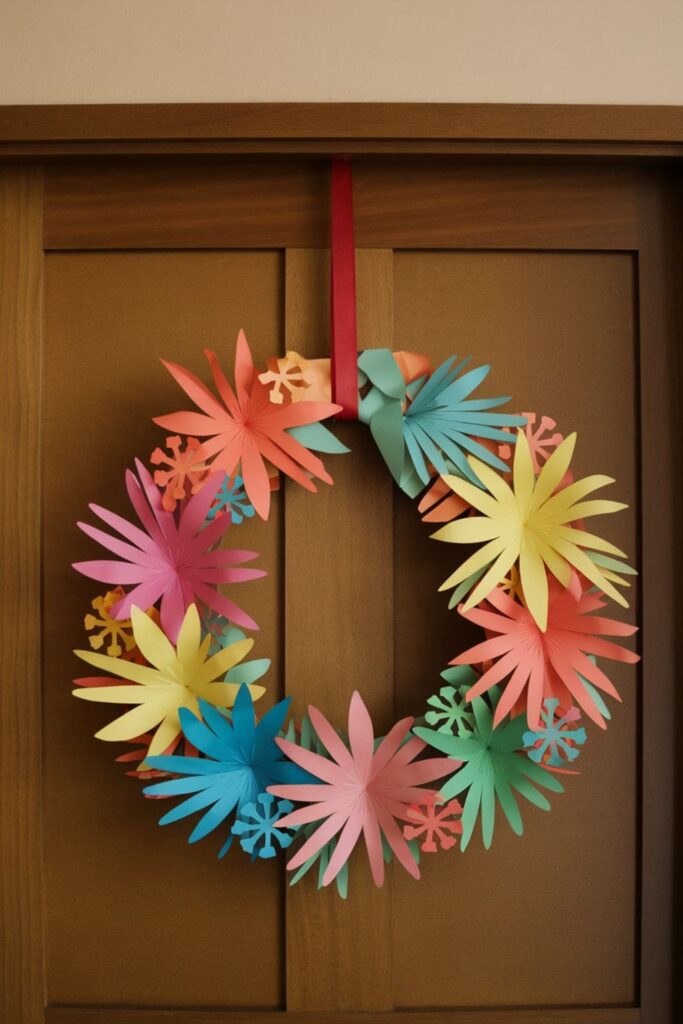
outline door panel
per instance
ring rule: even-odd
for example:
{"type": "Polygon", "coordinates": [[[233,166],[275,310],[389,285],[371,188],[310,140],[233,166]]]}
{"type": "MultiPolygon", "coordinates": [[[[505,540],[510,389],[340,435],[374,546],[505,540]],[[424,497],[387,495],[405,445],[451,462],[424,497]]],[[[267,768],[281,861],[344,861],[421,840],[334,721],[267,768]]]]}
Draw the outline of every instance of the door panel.
{"type": "MultiPolygon", "coordinates": [[[[9,383],[7,407],[19,424],[25,454],[41,419],[41,502],[33,488],[18,491],[17,550],[6,553],[22,611],[7,629],[22,629],[37,608],[37,532],[40,525],[42,574],[42,740],[35,727],[15,745],[21,760],[13,775],[28,806],[38,807],[38,765],[42,759],[43,865],[37,838],[17,831],[14,859],[31,858],[26,890],[32,902],[30,916],[11,895],[5,917],[33,935],[44,905],[46,959],[44,994],[39,971],[23,968],[13,1006],[46,1004],[49,1024],[156,1024],[159,1006],[174,1023],[300,1021],[345,1024],[361,1012],[367,1024],[664,1024],[670,878],[658,845],[669,834],[675,634],[672,376],[668,368],[676,342],[668,187],[654,170],[644,185],[632,166],[382,159],[357,162],[359,343],[427,353],[435,364],[454,353],[491,364],[487,394],[511,394],[513,410],[552,415],[562,432],[578,431],[575,471],[617,478],[613,496],[630,504],[610,522],[607,535],[627,551],[644,576],[634,586],[631,612],[612,614],[648,625],[643,668],[609,667],[623,698],[606,733],[590,726],[579,775],[567,781],[550,814],[524,807],[525,836],[520,839],[499,819],[491,852],[476,835],[466,853],[424,856],[421,883],[390,869],[385,889],[373,888],[362,850],[351,861],[350,899],[317,890],[311,877],[291,889],[282,863],[253,865],[233,850],[225,862],[214,860],[220,841],[188,845],[186,821],[160,829],[161,805],[141,798],[139,786],[114,759],[122,747],[92,739],[107,712],[70,697],[89,600],[105,589],[72,573],[70,563],[97,550],[75,527],[91,500],[128,515],[123,469],[165,440],[150,416],[181,408],[184,396],[158,362],[160,356],[184,363],[206,378],[201,348],[214,348],[228,370],[243,326],[258,362],[289,347],[311,357],[328,354],[327,164],[317,159],[70,164],[46,168],[44,308],[40,309],[40,189],[7,194],[17,211],[5,250],[16,268],[31,267],[31,288],[18,271],[3,278],[18,297],[16,307],[0,306],[0,327],[26,342],[0,353],[9,383]],[[13,403],[14,392],[34,397],[43,322],[41,405],[13,403]]],[[[320,705],[342,729],[349,696],[356,687],[364,693],[379,727],[419,712],[440,683],[439,671],[477,636],[436,590],[462,552],[431,540],[414,503],[394,488],[365,426],[337,428],[353,451],[329,460],[335,486],[314,495],[286,485],[276,493],[270,522],[240,525],[240,544],[260,551],[267,579],[244,585],[242,603],[261,623],[254,654],[272,658],[264,709],[287,692],[298,715],[309,701],[320,705]]],[[[5,704],[4,724],[21,721],[12,699],[5,704]]],[[[27,722],[37,724],[38,707],[27,698],[27,722]]],[[[24,1014],[26,1024],[39,1024],[40,1009],[24,1014]]]]}
{"type": "MultiPolygon", "coordinates": [[[[394,880],[396,1007],[437,1006],[630,1003],[636,996],[638,795],[637,750],[639,691],[638,666],[610,666],[609,674],[624,698],[606,732],[589,724],[578,777],[566,779],[565,793],[554,798],[548,815],[527,804],[523,809],[524,836],[516,837],[499,814],[492,848],[485,852],[478,834],[464,855],[427,857],[423,883],[416,885],[397,873],[394,880]]],[[[611,496],[630,504],[604,528],[607,535],[635,559],[638,550],[637,407],[634,266],[630,254],[398,252],[395,257],[395,344],[429,352],[436,362],[451,354],[472,355],[472,365],[493,365],[481,393],[513,395],[514,410],[551,414],[564,434],[577,430],[576,476],[602,472],[617,478],[611,496]]],[[[415,525],[415,509],[398,493],[395,500],[395,621],[397,714],[413,713],[436,688],[439,670],[470,644],[471,633],[435,588],[462,556],[456,547],[424,539],[430,530],[415,525]],[[415,578],[414,565],[420,566],[414,586],[399,584],[415,578]]],[[[637,587],[629,616],[638,617],[637,587]]],[[[614,608],[606,613],[625,619],[628,614],[614,608]]]]}
{"type": "MultiPolygon", "coordinates": [[[[44,754],[48,998],[51,1002],[276,1007],[282,1005],[283,907],[280,863],[250,864],[245,856],[216,861],[221,842],[214,836],[190,847],[186,822],[159,829],[163,802],[141,799],[140,785],[113,762],[122,745],[97,742],[92,734],[113,717],[112,709],[72,699],[68,681],[90,671],[73,657],[71,649],[86,646],[82,620],[92,598],[108,589],[71,571],[70,562],[100,553],[75,526],[78,519],[94,521],[86,506],[92,500],[130,518],[131,512],[124,486],[124,471],[137,455],[145,459],[164,438],[150,416],[183,407],[184,395],[159,362],[160,356],[201,369],[203,345],[216,349],[229,367],[239,327],[248,330],[257,360],[281,349],[283,258],[277,252],[51,254],[47,260],[43,424],[44,450],[44,692],[46,724],[44,754]]],[[[240,544],[258,550],[270,576],[245,586],[244,604],[261,625],[263,640],[257,639],[258,656],[272,657],[269,697],[276,700],[282,692],[281,496],[276,494],[270,524],[246,523],[240,527],[240,544]]]]}

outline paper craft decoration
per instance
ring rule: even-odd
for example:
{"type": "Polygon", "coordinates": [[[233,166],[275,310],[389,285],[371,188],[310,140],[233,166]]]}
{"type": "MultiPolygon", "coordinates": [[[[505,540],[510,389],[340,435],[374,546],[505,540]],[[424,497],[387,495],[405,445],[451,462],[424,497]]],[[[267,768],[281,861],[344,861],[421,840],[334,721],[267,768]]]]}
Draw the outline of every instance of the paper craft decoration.
{"type": "Polygon", "coordinates": [[[214,550],[230,525],[230,518],[222,517],[206,526],[207,513],[222,481],[222,474],[214,474],[202,489],[189,500],[176,517],[163,507],[160,492],[143,464],[136,459],[139,481],[131,471],[126,472],[126,488],[143,529],[93,503],[89,507],[96,515],[126,539],[122,540],[84,523],[77,523],[81,530],[122,560],[76,562],[73,567],[88,577],[110,583],[135,586],[111,610],[112,617],[124,619],[129,617],[132,606],[146,608],[160,600],[161,624],[171,641],[176,642],[185,611],[196,598],[237,624],[252,629],[259,628],[254,620],[231,600],[217,590],[215,584],[243,582],[265,576],[264,570],[236,567],[257,557],[256,552],[230,549],[214,550]]]}
{"type": "Polygon", "coordinates": [[[472,700],[475,725],[471,736],[461,738],[421,727],[415,727],[415,734],[438,750],[463,764],[441,787],[442,799],[449,800],[466,792],[461,819],[462,829],[461,850],[466,849],[472,837],[476,823],[480,818],[484,846],[488,849],[493,839],[496,805],[500,807],[514,832],[521,836],[523,825],[515,793],[541,809],[550,810],[550,803],[537,786],[559,794],[564,789],[555,777],[528,757],[524,749],[523,735],[526,727],[524,716],[519,716],[496,727],[492,713],[499,695],[496,687],[488,692],[488,700],[479,696],[472,700]]]}
{"type": "Polygon", "coordinates": [[[288,868],[293,871],[333,838],[339,838],[323,878],[323,885],[328,885],[347,861],[362,832],[375,885],[381,885],[384,877],[383,835],[397,860],[414,878],[419,878],[419,869],[395,820],[406,817],[409,805],[417,801],[436,800],[438,792],[420,789],[423,785],[443,777],[453,769],[453,763],[443,758],[414,761],[426,746],[419,739],[408,737],[414,720],[410,718],[399,721],[375,749],[374,731],[368,711],[359,693],[354,691],[349,707],[348,728],[349,744],[345,744],[321,712],[311,706],[308,710],[309,718],[329,757],[324,757],[282,738],[275,740],[288,758],[316,779],[316,784],[276,785],[268,787],[271,794],[308,805],[281,818],[280,827],[294,827],[314,822],[322,822],[288,863],[288,868]]]}
{"type": "MultiPolygon", "coordinates": [[[[162,752],[180,734],[181,726],[179,715],[182,709],[197,710],[201,699],[205,708],[215,705],[229,707],[233,704],[239,688],[237,684],[218,680],[243,659],[253,646],[253,640],[238,641],[207,660],[210,639],[201,636],[199,615],[195,605],[189,605],[178,636],[177,648],[173,646],[161,628],[146,614],[134,606],[132,612],[133,634],[137,645],[148,664],[144,665],[84,650],[76,651],[77,656],[94,667],[127,680],[127,685],[85,687],[74,691],[73,695],[89,701],[133,705],[132,709],[99,731],[96,737],[105,740],[130,740],[152,728],[156,728],[149,750],[150,756],[162,752]]],[[[252,688],[254,696],[259,697],[265,692],[263,687],[257,686],[252,688]]]]}
{"type": "MultiPolygon", "coordinates": [[[[179,715],[184,734],[203,757],[157,756],[147,758],[151,767],[180,776],[148,787],[145,792],[157,796],[190,796],[160,818],[160,825],[169,824],[201,811],[202,815],[189,837],[189,843],[196,842],[223,824],[234,812],[243,813],[274,783],[303,784],[314,781],[306,772],[284,758],[275,741],[283,725],[290,703],[290,697],[278,703],[257,724],[250,687],[242,684],[232,707],[231,721],[210,703],[199,700],[196,716],[189,708],[181,708],[179,715]]],[[[223,856],[232,844],[234,829],[228,836],[218,856],[223,856]]],[[[243,826],[236,834],[244,835],[246,830],[243,826]]],[[[260,856],[260,851],[252,849],[254,856],[260,856]]],[[[283,841],[280,845],[284,848],[290,843],[283,841]]],[[[251,817],[257,812],[255,807],[250,813],[251,817]]],[[[223,652],[214,658],[225,657],[223,652]]]]}
{"type": "Polygon", "coordinates": [[[241,330],[237,340],[235,360],[235,391],[230,385],[212,351],[204,350],[221,401],[190,371],[170,362],[163,363],[179,385],[202,412],[181,412],[155,418],[155,422],[180,434],[208,438],[203,444],[214,473],[220,469],[231,476],[239,463],[247,495],[256,512],[263,518],[267,518],[270,505],[270,486],[265,460],[309,490],[316,491],[312,476],[331,484],[332,480],[320,459],[287,431],[291,428],[309,425],[334,415],[341,408],[331,403],[307,402],[285,405],[271,401],[271,394],[256,372],[245,334],[241,330]]]}
{"type": "Polygon", "coordinates": [[[253,702],[264,695],[268,658],[247,659],[256,622],[233,601],[233,584],[255,580],[265,571],[245,566],[257,553],[222,545],[246,522],[270,514],[270,493],[283,474],[312,492],[317,480],[333,483],[319,456],[342,454],[348,450],[321,421],[337,413],[329,359],[305,359],[293,351],[256,369],[243,332],[236,343],[234,388],[226,379],[213,352],[205,352],[217,394],[190,371],[169,362],[166,366],[198,410],[157,417],[154,421],[173,433],[149,457],[155,475],[138,460],[125,481],[137,524],[94,504],[90,508],[114,533],[81,523],[81,530],[111,553],[112,559],[75,563],[77,571],[112,588],[94,595],[83,617],[90,647],[76,655],[105,674],[77,679],[76,697],[93,702],[120,705],[121,713],[95,735],[126,745],[116,759],[144,788],[145,797],[162,802],[161,825],[196,816],[188,841],[220,833],[219,857],[233,847],[256,863],[285,855],[292,885],[314,880],[347,898],[354,848],[364,845],[375,884],[382,884],[386,865],[395,859],[415,879],[422,861],[466,851],[479,822],[485,848],[491,846],[497,814],[522,834],[521,799],[547,811],[549,794],[560,794],[588,738],[587,719],[604,728],[611,713],[604,696],[621,699],[602,667],[605,660],[633,664],[638,656],[617,642],[634,634],[635,627],[599,615],[607,597],[626,605],[619,591],[635,573],[616,546],[586,531],[583,521],[625,507],[617,502],[589,497],[612,478],[594,475],[575,482],[570,467],[576,436],[563,439],[551,417],[495,411],[509,399],[477,397],[490,368],[466,369],[467,360],[447,359],[435,372],[425,355],[379,348],[357,355],[358,403],[346,394],[345,414],[357,407],[399,488],[415,499],[425,522],[441,524],[436,539],[481,546],[458,566],[441,588],[452,590],[448,605],[484,631],[481,641],[454,657],[418,723],[407,717],[378,738],[361,695],[351,696],[346,734],[313,706],[300,722],[286,721],[289,697],[257,716],[253,702]]]}
{"type": "Polygon", "coordinates": [[[535,730],[525,732],[522,739],[530,759],[538,764],[543,764],[549,768],[562,768],[567,764],[576,761],[587,738],[585,728],[576,726],[576,722],[580,719],[580,711],[572,706],[566,711],[560,710],[558,698],[549,698],[544,701],[544,709],[541,713],[542,724],[535,730]]]}
{"type": "Polygon", "coordinates": [[[473,588],[463,607],[468,611],[487,597],[517,562],[525,604],[542,631],[546,629],[548,610],[548,570],[565,587],[569,586],[572,567],[619,604],[628,607],[628,603],[584,551],[590,549],[621,558],[625,554],[612,544],[577,527],[577,520],[618,511],[626,507],[623,503],[603,499],[583,500],[591,492],[614,481],[608,476],[596,475],[560,487],[569,468],[576,440],[575,433],[566,438],[551,455],[536,478],[526,434],[519,429],[514,458],[512,487],[487,464],[470,456],[470,467],[486,490],[476,486],[469,480],[450,475],[444,477],[451,489],[479,512],[481,516],[463,517],[443,527],[433,535],[436,539],[457,543],[484,543],[482,547],[457,568],[440,588],[446,589],[463,582],[485,566],[486,571],[473,588]]]}
{"type": "Polygon", "coordinates": [[[636,633],[635,627],[611,619],[587,614],[605,606],[599,594],[566,590],[553,579],[550,583],[547,629],[542,632],[529,611],[498,588],[489,594],[487,605],[460,613],[487,630],[488,639],[455,657],[454,664],[492,663],[466,695],[469,702],[505,678],[509,680],[496,707],[494,724],[498,725],[508,713],[521,710],[518,703],[526,689],[526,715],[530,729],[537,729],[543,700],[557,696],[564,707],[576,703],[591,719],[605,729],[606,724],[591,694],[586,688],[586,680],[616,700],[622,699],[605,673],[587,656],[591,654],[626,663],[637,663],[637,655],[604,637],[608,636],[627,637],[636,633]]]}

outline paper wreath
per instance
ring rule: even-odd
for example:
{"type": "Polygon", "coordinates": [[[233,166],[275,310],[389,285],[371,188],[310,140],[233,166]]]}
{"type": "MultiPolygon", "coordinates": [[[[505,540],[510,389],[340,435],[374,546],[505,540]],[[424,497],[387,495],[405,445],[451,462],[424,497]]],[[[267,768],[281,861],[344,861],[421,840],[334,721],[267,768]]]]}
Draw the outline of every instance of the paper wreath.
{"type": "Polygon", "coordinates": [[[584,520],[623,509],[624,504],[588,496],[613,480],[603,475],[575,480],[570,467],[577,436],[561,437],[550,417],[496,411],[510,399],[479,397],[490,367],[470,368],[453,356],[433,372],[425,356],[379,348],[358,355],[358,420],[367,424],[391,475],[429,523],[440,523],[435,540],[478,546],[439,587],[453,591],[449,605],[485,631],[483,641],[455,656],[423,714],[397,722],[385,737],[377,737],[361,694],[352,694],[345,733],[312,706],[301,723],[285,723],[290,699],[280,701],[258,719],[253,701],[264,696],[268,659],[244,660],[254,644],[243,631],[259,627],[233,600],[233,586],[265,575],[262,569],[244,567],[257,553],[223,545],[227,533],[251,517],[269,518],[271,492],[283,474],[313,493],[317,482],[333,483],[320,455],[348,452],[323,422],[341,410],[331,399],[329,359],[307,360],[293,351],[256,369],[244,333],[239,332],[232,384],[212,351],[205,351],[216,393],[183,366],[163,363],[195,408],[155,417],[154,422],[174,433],[149,456],[154,474],[138,459],[124,479],[137,524],[93,503],[91,510],[113,533],[79,522],[80,529],[115,558],[75,563],[78,572],[115,588],[95,596],[84,620],[91,649],[74,653],[106,675],[78,679],[77,698],[123,706],[124,712],[96,734],[101,740],[125,742],[133,748],[119,756],[153,799],[181,798],[159,821],[163,825],[198,814],[189,842],[220,832],[222,857],[235,841],[255,861],[285,852],[295,885],[317,864],[318,887],[335,883],[340,895],[347,896],[349,857],[362,838],[375,884],[382,885],[386,862],[393,860],[419,879],[421,854],[468,846],[479,820],[485,848],[492,843],[497,807],[517,835],[523,831],[519,797],[547,811],[549,794],[563,791],[558,775],[571,775],[588,736],[581,715],[604,727],[611,714],[602,695],[621,700],[598,659],[634,663],[639,657],[615,641],[635,634],[635,627],[596,614],[608,598],[626,606],[622,592],[634,573],[617,547],[584,529],[584,520]],[[428,745],[439,755],[424,757],[428,745]]]}

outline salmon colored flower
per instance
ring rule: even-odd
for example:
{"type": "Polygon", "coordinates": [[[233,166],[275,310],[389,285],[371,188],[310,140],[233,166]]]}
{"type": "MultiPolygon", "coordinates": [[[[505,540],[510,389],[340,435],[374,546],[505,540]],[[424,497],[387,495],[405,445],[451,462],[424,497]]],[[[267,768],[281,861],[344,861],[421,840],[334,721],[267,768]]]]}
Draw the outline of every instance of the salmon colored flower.
{"type": "Polygon", "coordinates": [[[332,480],[320,459],[296,439],[288,430],[314,424],[335,414],[341,407],[331,403],[302,401],[281,406],[273,403],[267,386],[259,380],[244,331],[240,331],[237,341],[235,360],[235,391],[224,374],[213,351],[204,350],[221,401],[192,372],[175,364],[163,361],[172,376],[202,412],[179,412],[155,418],[154,422],[167,429],[207,439],[202,442],[213,471],[222,470],[231,477],[239,464],[247,495],[259,515],[266,520],[270,506],[270,486],[267,461],[310,491],[317,490],[311,476],[332,484],[332,480]]]}

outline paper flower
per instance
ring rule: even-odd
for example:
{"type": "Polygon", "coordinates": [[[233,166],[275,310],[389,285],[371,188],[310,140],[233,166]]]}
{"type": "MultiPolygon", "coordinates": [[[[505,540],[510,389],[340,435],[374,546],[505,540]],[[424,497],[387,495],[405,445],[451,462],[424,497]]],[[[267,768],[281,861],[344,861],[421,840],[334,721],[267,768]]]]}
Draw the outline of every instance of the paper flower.
{"type": "Polygon", "coordinates": [[[604,638],[632,636],[638,628],[607,618],[588,614],[606,605],[600,594],[592,593],[577,594],[561,588],[554,579],[551,583],[547,628],[542,632],[528,610],[497,588],[487,597],[490,608],[462,609],[463,616],[487,630],[488,638],[456,657],[452,663],[461,665],[493,662],[467,694],[467,700],[477,697],[505,678],[509,678],[496,709],[495,725],[511,712],[526,690],[526,708],[529,727],[533,729],[538,726],[543,699],[556,696],[565,707],[575,703],[603,729],[605,722],[585,684],[585,679],[615,699],[622,700],[613,685],[588,654],[628,663],[638,662],[638,655],[604,638]]]}
{"type": "Polygon", "coordinates": [[[546,567],[566,588],[574,568],[619,604],[627,607],[627,602],[586,553],[584,548],[619,556],[625,554],[613,545],[571,524],[581,519],[617,511],[626,507],[623,503],[606,500],[581,500],[593,491],[614,481],[610,477],[595,475],[577,481],[565,487],[560,486],[571,461],[576,439],[575,433],[566,438],[552,454],[536,479],[526,434],[519,430],[514,458],[512,487],[488,466],[476,459],[469,459],[486,491],[456,476],[446,476],[449,486],[482,514],[478,516],[462,518],[448,524],[432,535],[436,539],[457,543],[485,543],[442,584],[441,590],[457,585],[488,565],[487,569],[474,587],[464,605],[465,612],[484,600],[506,575],[518,559],[525,602],[534,619],[542,630],[546,629],[548,609],[548,581],[546,567]]]}
{"type": "Polygon", "coordinates": [[[403,490],[413,497],[428,484],[433,473],[445,474],[457,471],[476,484],[478,479],[466,457],[467,453],[476,455],[491,466],[505,472],[506,467],[488,441],[505,442],[509,437],[502,428],[524,425],[525,419],[516,415],[495,413],[490,410],[507,402],[509,398],[475,399],[468,398],[488,375],[490,367],[483,366],[459,376],[468,360],[455,364],[456,356],[447,360],[430,377],[423,377],[406,386],[398,366],[388,350],[372,350],[362,354],[358,366],[372,385],[371,392],[360,401],[359,418],[370,425],[371,432],[390,471],[403,490]]]}
{"type": "Polygon", "coordinates": [[[395,819],[404,818],[410,803],[432,799],[437,794],[419,787],[449,773],[454,765],[441,758],[413,762],[426,745],[413,737],[402,746],[414,721],[412,717],[399,721],[374,750],[374,731],[366,706],[358,693],[354,692],[350,705],[348,723],[349,747],[345,744],[324,716],[315,708],[309,707],[309,719],[332,760],[280,738],[276,741],[287,757],[320,781],[318,785],[273,785],[268,791],[279,797],[309,804],[280,819],[280,827],[293,827],[317,821],[323,822],[297,851],[288,863],[290,871],[299,867],[335,836],[338,840],[323,878],[324,886],[333,881],[363,833],[374,882],[379,886],[383,883],[384,869],[381,837],[383,833],[395,857],[413,877],[419,878],[419,869],[395,819]]]}
{"type": "MultiPolygon", "coordinates": [[[[210,637],[201,638],[200,619],[195,605],[189,605],[179,633],[177,649],[173,646],[164,633],[146,614],[136,607],[132,609],[133,634],[139,649],[149,664],[141,665],[89,651],[74,651],[77,656],[92,666],[129,681],[128,685],[85,686],[74,691],[74,696],[90,701],[130,705],[134,707],[95,734],[97,738],[109,741],[123,741],[132,739],[154,728],[154,736],[149,748],[149,755],[161,753],[172,743],[181,731],[180,715],[187,709],[197,710],[201,699],[206,707],[213,705],[231,707],[239,689],[237,683],[217,681],[241,661],[253,646],[253,640],[240,641],[207,660],[210,637]]],[[[253,686],[253,695],[259,698],[265,691],[262,686],[253,686]]],[[[85,679],[75,683],[88,683],[85,679]]]]}
{"type": "Polygon", "coordinates": [[[275,826],[279,818],[293,810],[295,805],[286,800],[278,800],[269,793],[262,792],[258,794],[256,801],[243,806],[239,812],[231,830],[233,834],[239,837],[240,845],[244,851],[252,855],[252,859],[256,858],[269,859],[275,857],[279,849],[288,849],[293,839],[293,833],[275,826]]]}
{"type": "Polygon", "coordinates": [[[95,597],[91,603],[93,609],[96,614],[87,613],[84,618],[84,628],[91,634],[88,638],[91,648],[98,651],[106,644],[106,653],[112,657],[121,657],[125,654],[132,654],[135,650],[136,645],[132,632],[132,624],[130,619],[116,620],[110,615],[110,609],[121,601],[124,596],[124,591],[120,586],[102,595],[95,597]]]}
{"type": "Polygon", "coordinates": [[[442,671],[441,676],[450,684],[441,688],[438,695],[431,696],[427,702],[432,710],[428,710],[424,716],[427,724],[438,728],[438,731],[454,735],[465,735],[472,731],[474,720],[472,710],[465,698],[467,691],[479,677],[469,666],[455,666],[442,671]]]}
{"type": "Polygon", "coordinates": [[[421,839],[420,848],[423,852],[434,853],[440,848],[446,850],[456,846],[456,836],[462,834],[462,824],[458,819],[462,812],[462,807],[456,799],[443,805],[437,803],[413,804],[407,809],[407,816],[411,824],[405,825],[403,829],[404,837],[409,840],[421,839]]]}
{"type": "Polygon", "coordinates": [[[205,462],[206,452],[197,438],[188,436],[185,451],[182,450],[182,442],[180,436],[171,436],[166,439],[166,444],[170,451],[170,455],[158,447],[151,453],[150,462],[154,465],[166,464],[169,468],[165,470],[155,470],[154,481],[164,491],[162,503],[165,510],[174,511],[178,502],[201,489],[209,473],[209,469],[205,462]]]}
{"type": "Polygon", "coordinates": [[[580,713],[577,708],[571,707],[565,712],[558,710],[560,702],[557,698],[549,698],[544,701],[544,708],[541,713],[542,723],[535,731],[524,732],[522,739],[530,759],[538,764],[544,764],[549,767],[561,768],[568,762],[574,762],[580,754],[580,748],[586,741],[586,730],[582,727],[577,727],[576,723],[580,718],[580,713]]]}
{"type": "MultiPolygon", "coordinates": [[[[285,759],[274,741],[282,726],[290,704],[290,698],[283,700],[269,710],[257,725],[249,687],[243,685],[239,689],[231,714],[231,721],[208,703],[200,701],[199,708],[204,721],[200,721],[190,710],[181,709],[180,718],[184,734],[204,757],[159,756],[148,759],[150,766],[182,776],[147,787],[144,793],[157,796],[189,796],[161,818],[160,824],[165,825],[182,819],[199,811],[204,812],[189,837],[190,844],[201,839],[223,824],[233,811],[241,811],[256,800],[273,783],[300,783],[312,781],[307,773],[285,759]]],[[[224,856],[234,839],[231,833],[218,856],[224,856]]]]}
{"type": "MultiPolygon", "coordinates": [[[[469,845],[477,821],[480,817],[484,846],[488,849],[493,839],[496,803],[500,807],[514,832],[520,836],[524,830],[515,793],[544,810],[551,808],[548,799],[538,790],[538,786],[557,793],[564,791],[562,785],[554,775],[531,761],[521,749],[526,723],[522,715],[496,728],[493,723],[491,708],[486,698],[478,697],[472,701],[476,727],[469,738],[457,737],[416,726],[415,733],[434,748],[464,763],[440,788],[442,799],[449,800],[466,792],[463,806],[461,851],[469,845]]],[[[494,705],[497,698],[496,690],[489,695],[494,705]]]]}
{"type": "Polygon", "coordinates": [[[207,520],[211,521],[223,514],[229,514],[231,521],[234,525],[240,525],[245,519],[251,518],[255,515],[255,511],[247,497],[243,485],[243,481],[241,476],[228,477],[223,474],[223,480],[214,500],[207,514],[207,520]]]}
{"type": "Polygon", "coordinates": [[[264,576],[264,570],[234,567],[258,556],[255,552],[232,549],[214,549],[230,525],[230,517],[223,517],[205,526],[207,512],[222,481],[221,474],[214,474],[200,490],[175,515],[162,507],[160,493],[144,465],[136,459],[140,482],[130,470],[126,474],[127,492],[143,529],[93,503],[89,507],[96,515],[123,537],[124,541],[90,525],[78,522],[80,529],[122,560],[76,562],[73,567],[88,577],[108,583],[135,585],[110,611],[117,620],[127,618],[133,605],[146,609],[160,599],[161,625],[171,640],[175,642],[186,608],[197,599],[241,626],[257,630],[256,622],[232,601],[218,591],[216,584],[242,582],[264,576]]]}
{"type": "Polygon", "coordinates": [[[309,474],[331,484],[332,480],[320,459],[289,433],[288,429],[315,423],[340,411],[341,407],[331,403],[301,401],[281,407],[271,402],[268,389],[258,378],[244,331],[239,331],[235,360],[235,392],[231,387],[212,351],[205,351],[221,401],[191,372],[175,364],[163,361],[172,376],[202,412],[179,412],[155,418],[156,424],[181,434],[209,438],[203,443],[214,472],[222,470],[231,477],[239,463],[249,501],[262,518],[268,518],[271,490],[265,459],[309,491],[317,490],[309,474]]]}

